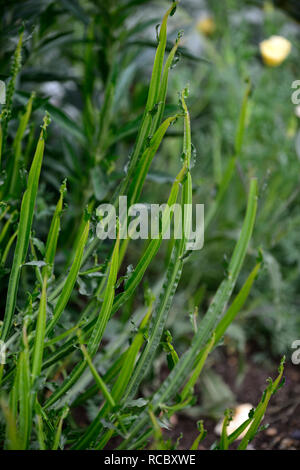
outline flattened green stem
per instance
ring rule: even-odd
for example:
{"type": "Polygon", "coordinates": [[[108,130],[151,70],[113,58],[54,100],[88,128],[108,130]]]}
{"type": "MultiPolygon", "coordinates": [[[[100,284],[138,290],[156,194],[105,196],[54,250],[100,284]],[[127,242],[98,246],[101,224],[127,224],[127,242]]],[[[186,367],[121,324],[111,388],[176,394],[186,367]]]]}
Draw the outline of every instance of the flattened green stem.
{"type": "MultiPolygon", "coordinates": [[[[125,354],[123,367],[121,369],[118,377],[112,389],[111,393],[113,400],[118,405],[123,396],[133,371],[138,353],[144,341],[144,337],[145,329],[149,321],[152,311],[152,301],[140,326],[139,330],[135,336],[131,345],[128,349],[125,354]]],[[[85,433],[73,447],[75,449],[84,449],[88,447],[91,441],[97,438],[103,426],[101,421],[108,413],[112,407],[111,403],[108,400],[101,409],[85,433]]],[[[100,441],[96,448],[99,449],[103,447],[110,438],[112,434],[110,429],[100,441]]]]}
{"type": "Polygon", "coordinates": [[[19,419],[20,425],[20,437],[22,444],[22,449],[27,449],[28,446],[31,428],[31,400],[29,399],[30,395],[30,380],[29,357],[29,352],[24,350],[20,354],[19,358],[20,362],[20,368],[19,381],[20,379],[19,389],[20,399],[19,397],[20,405],[19,419]]]}
{"type": "MultiPolygon", "coordinates": [[[[153,159],[164,136],[169,126],[173,122],[177,119],[177,115],[172,117],[168,118],[163,122],[155,133],[150,142],[149,147],[145,150],[138,163],[132,181],[131,185],[128,191],[128,204],[131,205],[139,200],[146,177],[153,159]]],[[[119,264],[121,265],[127,249],[129,242],[130,238],[129,237],[123,241],[120,250],[120,255],[119,264]]],[[[97,293],[98,295],[102,284],[100,285],[97,293]]]]}
{"type": "Polygon", "coordinates": [[[191,152],[192,148],[191,143],[191,134],[190,117],[185,100],[186,90],[184,89],[181,93],[181,101],[184,112],[184,135],[183,150],[185,161],[186,166],[189,170],[190,169],[191,161],[191,152]]]}
{"type": "Polygon", "coordinates": [[[108,389],[105,383],[98,373],[87,351],[87,350],[83,344],[81,344],[80,347],[86,361],[87,362],[93,376],[97,385],[103,394],[103,395],[112,408],[116,407],[115,406],[115,402],[108,389]]]}
{"type": "Polygon", "coordinates": [[[39,308],[37,319],[36,327],[36,331],[33,350],[32,361],[32,366],[31,379],[33,385],[35,381],[40,374],[42,369],[43,357],[44,346],[45,342],[46,320],[47,294],[47,285],[48,277],[45,273],[43,280],[42,290],[39,308]]]}
{"type": "MultiPolygon", "coordinates": [[[[111,382],[116,376],[119,372],[123,366],[127,351],[126,351],[121,354],[107,371],[104,375],[103,378],[104,382],[107,383],[111,382]]],[[[87,400],[95,395],[99,390],[97,384],[94,384],[82,394],[74,400],[74,401],[71,406],[74,407],[78,406],[82,404],[87,400]]]]}
{"type": "Polygon", "coordinates": [[[190,351],[181,358],[161,388],[163,389],[154,396],[155,403],[163,402],[168,399],[175,389],[183,379],[190,369],[189,359],[192,359],[200,348],[204,346],[213,330],[225,307],[229,299],[241,268],[253,230],[257,205],[257,180],[254,178],[251,182],[248,200],[248,206],[242,230],[240,236],[233,253],[229,267],[227,278],[223,281],[216,294],[194,337],[190,351]]]}
{"type": "Polygon", "coordinates": [[[22,141],[31,113],[32,109],[32,105],[35,94],[32,93],[27,104],[25,112],[21,118],[20,122],[15,139],[13,143],[13,152],[14,158],[12,164],[12,170],[8,192],[11,195],[16,195],[17,191],[19,172],[20,161],[22,150],[22,141]]]}
{"type": "Polygon", "coordinates": [[[228,450],[229,446],[229,441],[228,437],[227,428],[229,424],[232,419],[232,410],[228,409],[225,412],[225,416],[223,422],[221,435],[220,444],[220,449],[223,450],[228,450]]]}
{"type": "MultiPolygon", "coordinates": [[[[120,240],[118,235],[115,245],[111,262],[108,279],[100,312],[93,327],[90,338],[87,345],[88,354],[92,357],[96,354],[101,342],[103,334],[110,316],[114,298],[115,286],[118,270],[118,261],[120,240]]],[[[76,382],[88,365],[85,360],[78,363],[72,371],[68,379],[64,381],[62,385],[55,391],[47,401],[45,405],[45,408],[49,407],[67,392],[76,382]]]]}
{"type": "Polygon", "coordinates": [[[17,211],[13,211],[10,216],[8,220],[6,222],[3,228],[0,233],[0,242],[1,244],[6,235],[10,226],[14,219],[16,214],[17,214],[17,211]]]}
{"type": "Polygon", "coordinates": [[[52,450],[57,450],[59,447],[61,437],[63,422],[69,412],[69,408],[67,407],[66,406],[63,410],[61,417],[59,420],[57,429],[54,440],[52,448],[52,450]]]}
{"type": "MultiPolygon", "coordinates": [[[[194,359],[201,348],[203,348],[213,331],[230,297],[238,276],[243,261],[246,254],[247,248],[252,234],[256,212],[257,204],[257,179],[251,180],[247,210],[242,230],[231,260],[229,273],[226,279],[222,282],[206,314],[203,319],[197,332],[194,337],[190,349],[182,356],[158,391],[154,395],[152,402],[153,409],[156,411],[177,392],[182,383],[187,377],[194,363],[194,359]]],[[[143,412],[133,428],[130,431],[129,437],[123,441],[119,448],[124,449],[130,444],[132,447],[132,440],[147,426],[148,420],[147,413],[143,412]]]]}
{"type": "Polygon", "coordinates": [[[135,176],[133,178],[129,192],[128,198],[131,204],[138,201],[140,196],[145,179],[148,172],[153,159],[164,136],[171,123],[175,121],[178,116],[176,115],[166,119],[160,126],[152,138],[150,142],[149,146],[144,152],[134,172],[135,176]]]}
{"type": "Polygon", "coordinates": [[[159,42],[156,53],[155,58],[153,69],[146,106],[146,111],[151,110],[156,103],[157,98],[160,85],[161,77],[162,70],[167,38],[167,21],[169,16],[173,11],[176,6],[177,6],[178,2],[173,2],[172,6],[168,10],[165,14],[160,28],[159,39],[158,37],[159,42]]]}
{"type": "MultiPolygon", "coordinates": [[[[77,248],[71,268],[61,293],[59,297],[54,310],[53,317],[50,322],[47,326],[46,331],[47,336],[53,329],[59,320],[69,300],[73,290],[80,268],[83,254],[86,243],[88,238],[90,222],[87,220],[79,243],[77,248]]],[[[46,252],[46,256],[52,259],[53,254],[52,247],[56,243],[54,242],[49,245],[49,252],[46,252]]],[[[59,225],[59,218],[55,225],[55,232],[58,236],[59,225]]],[[[53,236],[53,240],[57,239],[53,236]]]]}
{"type": "MultiPolygon", "coordinates": [[[[163,233],[162,232],[159,239],[153,239],[150,243],[132,275],[126,285],[126,289],[123,293],[116,297],[112,308],[111,315],[115,313],[133,293],[141,281],[144,274],[148,266],[160,247],[163,233]]],[[[68,390],[82,373],[85,367],[85,364],[79,364],[71,374],[69,380],[65,382],[59,394],[54,393],[47,402],[47,406],[56,401],[61,394],[68,390]]],[[[186,173],[186,167],[184,166],[177,176],[172,187],[168,203],[169,207],[176,202],[180,185],[186,173]]],[[[69,341],[69,345],[67,344],[62,347],[62,357],[73,350],[74,339],[69,341]]],[[[96,320],[92,320],[89,325],[83,328],[84,332],[90,331],[95,334],[95,328],[96,320]]],[[[47,366],[51,363],[47,362],[47,366]]],[[[59,351],[55,352],[59,354],[59,351]]]]}
{"type": "Polygon", "coordinates": [[[43,420],[41,415],[37,413],[36,412],[37,431],[38,440],[39,444],[39,450],[46,450],[45,437],[43,425],[43,420]]]}
{"type": "Polygon", "coordinates": [[[24,349],[20,352],[19,359],[19,369],[18,378],[19,382],[18,386],[19,402],[19,428],[20,440],[22,449],[27,449],[28,447],[31,430],[32,422],[32,409],[30,397],[31,386],[30,375],[30,369],[29,348],[26,330],[26,320],[25,318],[23,329],[23,344],[24,349]]]}
{"type": "MultiPolygon", "coordinates": [[[[140,283],[148,266],[158,251],[162,241],[163,231],[161,231],[159,239],[151,240],[134,271],[126,284],[126,289],[115,297],[111,315],[115,314],[121,307],[133,294],[140,283]]],[[[69,354],[73,351],[74,345],[76,342],[76,337],[70,339],[67,343],[58,349],[53,356],[52,359],[46,360],[44,367],[48,367],[57,360],[69,354]]],[[[186,167],[184,166],[178,174],[172,186],[169,198],[167,204],[170,207],[176,202],[181,183],[186,173],[186,167]]],[[[86,325],[82,327],[82,329],[86,335],[94,328],[96,321],[93,314],[91,316],[93,319],[86,325]]],[[[98,306],[97,301],[95,304],[95,312],[97,312],[98,306]]],[[[165,219],[164,215],[162,219],[165,219]]],[[[164,213],[168,210],[166,209],[164,213]]]]}
{"type": "Polygon", "coordinates": [[[129,165],[127,177],[122,187],[121,194],[124,194],[124,192],[135,168],[139,157],[144,147],[150,131],[152,119],[151,112],[158,103],[159,90],[161,81],[161,77],[165,52],[167,39],[167,21],[170,14],[174,9],[178,2],[174,2],[165,15],[162,22],[159,35],[159,41],[155,57],[146,105],[144,114],[137,138],[136,144],[129,165]]]}
{"type": "Polygon", "coordinates": [[[29,174],[27,187],[22,200],[17,240],[12,267],[9,280],[6,304],[4,317],[4,321],[1,335],[1,339],[5,341],[9,334],[13,316],[16,304],[21,268],[25,260],[28,248],[36,198],[45,144],[44,139],[46,128],[50,121],[48,116],[46,115],[44,119],[44,122],[31,168],[29,174]]]}
{"type": "Polygon", "coordinates": [[[63,201],[64,195],[66,191],[66,179],[62,184],[60,188],[60,197],[57,204],[51,223],[47,239],[45,253],[45,261],[47,265],[51,266],[53,265],[56,252],[57,245],[60,228],[60,219],[63,208],[63,201]]]}
{"type": "Polygon", "coordinates": [[[118,259],[119,255],[119,251],[120,239],[118,234],[113,253],[109,274],[104,296],[103,303],[95,327],[92,332],[90,339],[88,343],[88,351],[92,357],[96,354],[102,339],[103,334],[107,324],[110,317],[113,304],[115,292],[115,287],[119,265],[118,259]]]}
{"type": "MultiPolygon", "coordinates": [[[[123,398],[123,402],[132,398],[135,394],[152,361],[160,341],[171,305],[181,274],[183,263],[182,257],[184,253],[185,245],[185,240],[183,235],[182,238],[175,241],[175,243],[171,259],[169,263],[162,290],[157,303],[150,328],[148,341],[144,350],[139,360],[126,390],[126,392],[123,398]]],[[[183,193],[182,200],[182,204],[187,203],[183,193]]]]}
{"type": "Polygon", "coordinates": [[[160,89],[157,102],[158,109],[154,116],[152,124],[152,132],[156,131],[162,120],[164,112],[167,90],[169,74],[172,64],[180,42],[180,38],[178,38],[169,54],[165,64],[161,81],[160,89]]]}
{"type": "MultiPolygon", "coordinates": [[[[181,275],[183,263],[183,256],[187,246],[185,236],[190,231],[191,223],[191,216],[185,217],[185,210],[183,210],[184,217],[181,222],[181,239],[176,240],[166,274],[162,291],[155,309],[151,326],[150,325],[149,339],[145,348],[140,358],[124,395],[123,402],[133,397],[137,390],[154,357],[157,348],[160,342],[162,334],[173,298],[177,288],[181,275]]],[[[184,101],[184,95],[182,92],[182,103],[184,107],[185,116],[184,125],[184,131],[183,150],[185,155],[184,168],[188,169],[190,165],[191,149],[191,131],[188,111],[184,101]]],[[[192,201],[192,180],[190,172],[188,170],[183,181],[182,199],[181,204],[183,209],[186,207],[191,207],[192,201]]]]}
{"type": "Polygon", "coordinates": [[[261,422],[265,414],[267,407],[272,395],[275,394],[280,386],[280,383],[283,375],[284,367],[285,357],[283,357],[278,370],[279,374],[274,383],[271,378],[268,381],[269,384],[263,394],[262,398],[253,415],[253,419],[251,424],[246,434],[239,445],[238,450],[245,450],[247,447],[249,442],[253,440],[258,431],[261,422]]]}
{"type": "Polygon", "coordinates": [[[7,88],[5,110],[5,116],[2,117],[1,121],[2,121],[1,125],[2,129],[1,133],[2,153],[3,154],[5,149],[7,134],[7,130],[8,124],[11,118],[11,112],[13,95],[15,90],[15,85],[17,77],[21,67],[21,58],[22,46],[24,31],[21,31],[16,49],[14,55],[11,70],[11,78],[7,88]]]}
{"type": "MultiPolygon", "coordinates": [[[[161,79],[163,64],[167,38],[167,21],[170,14],[172,13],[178,2],[173,2],[171,8],[166,12],[161,25],[159,37],[159,42],[156,53],[150,82],[148,95],[145,110],[139,130],[134,149],[129,164],[127,174],[121,183],[113,198],[113,203],[117,209],[118,203],[118,196],[128,194],[129,186],[139,158],[145,147],[147,140],[150,136],[151,129],[156,130],[161,120],[165,102],[168,72],[172,62],[172,57],[175,53],[178,46],[178,40],[168,58],[166,63],[162,80],[161,79]],[[152,125],[154,109],[157,104],[160,108],[157,108],[153,126],[152,125]]],[[[83,264],[99,243],[99,240],[95,239],[89,244],[83,259],[83,264]]]]}
{"type": "Polygon", "coordinates": [[[198,448],[200,443],[205,437],[207,433],[205,429],[204,428],[203,422],[201,419],[197,424],[199,432],[199,434],[193,443],[190,450],[198,450],[198,448]]]}

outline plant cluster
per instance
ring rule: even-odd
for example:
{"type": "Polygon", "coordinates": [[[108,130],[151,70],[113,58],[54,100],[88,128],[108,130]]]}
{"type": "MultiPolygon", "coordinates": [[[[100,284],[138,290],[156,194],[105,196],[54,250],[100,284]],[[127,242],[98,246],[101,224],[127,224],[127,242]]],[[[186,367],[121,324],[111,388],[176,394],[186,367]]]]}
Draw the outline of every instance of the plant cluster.
{"type": "MultiPolygon", "coordinates": [[[[250,246],[257,212],[258,182],[254,176],[246,179],[244,197],[239,199],[238,207],[244,218],[234,227],[237,233],[225,271],[219,284],[200,316],[196,312],[204,293],[203,286],[192,286],[191,303],[181,306],[192,319],[185,342],[177,346],[172,337],[169,319],[179,283],[184,281],[184,270],[190,272],[200,253],[190,253],[185,238],[163,241],[165,226],[160,227],[159,238],[135,245],[129,238],[103,242],[96,237],[96,207],[102,201],[111,200],[117,208],[119,195],[127,195],[129,205],[139,202],[149,182],[163,181],[161,194],[169,191],[166,201],[168,207],[175,203],[190,204],[198,197],[194,174],[195,153],[192,138],[187,86],[182,87],[177,105],[167,101],[170,70],[176,65],[179,52],[191,62],[197,59],[181,45],[182,31],[177,34],[172,45],[167,41],[167,23],[176,11],[179,2],[172,2],[157,29],[157,40],[146,44],[156,50],[149,87],[137,86],[129,101],[135,109],[125,125],[121,122],[128,109],[128,87],[138,69],[140,51],[145,44],[135,37],[140,31],[152,24],[154,20],[144,20],[128,26],[133,9],[148,2],[141,0],[86,3],[86,9],[76,2],[41,2],[35,14],[39,19],[39,27],[30,34],[30,11],[37,1],[24,2],[23,11],[13,9],[3,32],[15,35],[18,15],[29,18],[26,27],[19,30],[19,40],[13,56],[5,103],[1,109],[0,146],[1,159],[0,256],[4,316],[1,328],[1,339],[6,349],[6,357],[0,367],[1,393],[1,440],[4,447],[10,449],[103,449],[108,445],[123,449],[140,449],[150,445],[158,449],[168,449],[177,445],[164,439],[163,432],[173,414],[194,404],[196,400],[195,386],[209,355],[215,350],[243,307],[264,261],[264,255],[250,246]],[[53,81],[75,83],[80,95],[80,104],[73,119],[63,110],[42,96],[38,88],[35,92],[19,91],[16,85],[20,77],[29,83],[47,81],[51,72],[53,81]],[[72,42],[68,58],[74,65],[67,77],[58,73],[34,69],[35,53],[44,63],[46,55],[56,54],[59,44],[67,45],[72,42]],[[175,177],[154,171],[155,157],[170,136],[182,147],[177,153],[175,177]],[[151,387],[143,394],[144,383],[154,376],[158,356],[168,365],[168,376],[162,381],[158,374],[151,387]],[[255,264],[239,286],[237,282],[248,252],[255,264]],[[48,34],[64,21],[77,27],[76,43],[70,31],[48,34]],[[89,424],[80,427],[76,421],[76,408],[88,414],[89,424]],[[36,119],[45,114],[37,138],[36,119]],[[159,286],[154,282],[157,272],[164,272],[159,286]],[[133,138],[135,142],[129,158],[126,151],[133,138]],[[22,75],[22,61],[29,64],[22,75]],[[81,78],[76,67],[80,63],[81,78]],[[87,14],[90,7],[92,21],[87,14]]],[[[235,133],[234,151],[223,172],[215,148],[214,163],[216,192],[205,213],[206,231],[214,223],[230,189],[243,147],[252,85],[248,80],[243,87],[243,96],[235,133]]],[[[259,430],[269,400],[282,384],[283,360],[276,381],[270,380],[261,400],[245,422],[231,436],[226,433],[231,411],[226,411],[220,442],[215,443],[215,448],[226,449],[248,428],[238,447],[245,450],[259,430]]],[[[200,420],[199,435],[190,448],[197,449],[206,432],[200,420]]],[[[181,227],[190,227],[191,219],[182,211],[181,227]]],[[[214,133],[218,142],[219,129],[215,126],[214,133]]]]}

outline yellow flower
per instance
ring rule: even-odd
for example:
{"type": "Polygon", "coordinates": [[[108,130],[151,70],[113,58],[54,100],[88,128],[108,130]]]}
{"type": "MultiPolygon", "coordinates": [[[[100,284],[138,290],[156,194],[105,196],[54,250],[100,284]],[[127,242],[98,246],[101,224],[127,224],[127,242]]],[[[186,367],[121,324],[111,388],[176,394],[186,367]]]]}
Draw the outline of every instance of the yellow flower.
{"type": "Polygon", "coordinates": [[[278,66],[286,59],[290,52],[292,47],[291,43],[286,38],[279,36],[271,36],[269,39],[265,40],[260,43],[260,50],[264,63],[268,66],[274,67],[278,66]]]}
{"type": "MultiPolygon", "coordinates": [[[[250,403],[244,403],[246,404],[241,404],[237,406],[234,410],[233,418],[229,423],[228,427],[227,428],[227,433],[230,434],[235,431],[238,427],[248,419],[249,413],[253,407],[250,403]]],[[[215,428],[215,432],[217,435],[221,435],[223,426],[224,419],[221,419],[219,423],[217,424],[215,428]]],[[[238,440],[242,439],[246,434],[249,428],[250,424],[249,424],[243,432],[239,435],[238,440]]]]}
{"type": "Polygon", "coordinates": [[[215,31],[216,29],[216,25],[212,17],[207,17],[200,19],[197,24],[197,29],[203,34],[207,36],[208,36],[212,35],[215,31]]]}

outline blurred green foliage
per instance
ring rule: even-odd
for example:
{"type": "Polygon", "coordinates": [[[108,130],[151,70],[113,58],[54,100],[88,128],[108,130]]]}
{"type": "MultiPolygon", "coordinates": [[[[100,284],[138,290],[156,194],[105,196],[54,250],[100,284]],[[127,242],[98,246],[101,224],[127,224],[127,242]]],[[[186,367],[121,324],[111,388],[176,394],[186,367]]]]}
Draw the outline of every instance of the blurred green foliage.
{"type": "MultiPolygon", "coordinates": [[[[299,61],[299,26],[294,20],[269,2],[225,1],[190,1],[182,2],[168,32],[170,45],[176,37],[179,26],[185,30],[176,65],[170,73],[166,115],[178,108],[178,91],[188,84],[193,144],[196,150],[193,183],[194,202],[204,203],[207,209],[213,204],[226,168],[235,151],[235,135],[244,92],[250,81],[251,91],[243,147],[238,156],[233,176],[212,222],[205,233],[205,243],[202,252],[192,254],[183,273],[167,324],[181,353],[193,330],[189,317],[197,306],[201,317],[224,276],[229,256],[238,237],[244,213],[249,177],[257,176],[259,183],[259,209],[245,273],[240,276],[237,289],[241,287],[261,248],[263,252],[263,267],[240,318],[228,332],[228,343],[243,356],[247,340],[254,343],[256,352],[289,353],[291,344],[300,334],[300,242],[299,181],[300,157],[299,118],[291,101],[291,83],[300,78],[299,61]],[[259,42],[273,34],[283,35],[292,42],[292,54],[278,69],[264,66],[259,53],[259,42]],[[216,25],[215,32],[208,37],[200,33],[198,22],[202,15],[211,15],[216,25]]],[[[25,180],[42,116],[47,109],[53,119],[49,130],[34,225],[37,247],[47,234],[47,221],[54,211],[59,187],[66,176],[69,182],[66,199],[69,209],[64,214],[56,262],[57,277],[65,271],[78,243],[78,227],[85,206],[95,207],[99,202],[111,200],[124,174],[124,167],[132,150],[147,96],[149,74],[156,45],[155,27],[168,3],[145,0],[74,1],[29,0],[6,2],[1,20],[0,79],[9,80],[11,60],[18,40],[20,28],[24,28],[21,70],[17,78],[16,89],[8,131],[8,144],[16,131],[19,116],[32,91],[36,91],[30,127],[25,135],[20,170],[21,182],[25,180]]],[[[147,178],[143,200],[161,203],[167,199],[170,183],[180,168],[181,138],[179,123],[170,129],[147,178]]],[[[113,319],[106,334],[108,338],[121,331],[133,308],[139,308],[143,300],[140,293],[126,305],[118,319],[113,319]]],[[[162,280],[161,273],[167,262],[170,248],[165,245],[161,256],[155,259],[146,278],[158,292],[162,280]]],[[[79,280],[79,293],[73,296],[67,311],[70,318],[82,309],[94,285],[79,280]]],[[[143,245],[136,243],[130,245],[123,264],[123,273],[138,257],[143,245]]],[[[7,269],[1,266],[1,308],[7,286],[7,269]]],[[[33,272],[27,271],[21,287],[25,293],[33,281],[33,272]]],[[[110,245],[103,245],[101,251],[95,254],[104,264],[110,249],[110,245]]],[[[12,146],[6,145],[1,161],[7,163],[12,157],[12,146]]],[[[6,187],[4,172],[1,177],[2,187],[6,187]]],[[[16,197],[13,207],[18,210],[19,201],[16,197]]],[[[68,316],[63,323],[68,326],[68,316]]]]}

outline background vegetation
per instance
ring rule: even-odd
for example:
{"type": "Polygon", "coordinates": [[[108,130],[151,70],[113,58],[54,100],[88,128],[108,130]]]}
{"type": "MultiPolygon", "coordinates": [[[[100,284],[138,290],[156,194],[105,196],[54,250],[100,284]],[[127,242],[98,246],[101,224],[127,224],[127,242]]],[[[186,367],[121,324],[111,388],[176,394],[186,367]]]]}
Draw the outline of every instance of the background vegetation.
{"type": "MultiPolygon", "coordinates": [[[[162,17],[172,3],[145,0],[77,1],[7,1],[1,21],[1,79],[7,83],[7,100],[1,115],[1,231],[0,235],[1,279],[1,309],[7,315],[2,327],[2,339],[9,340],[8,364],[2,370],[2,435],[7,447],[103,448],[114,435],[120,435],[108,445],[142,447],[153,434],[155,447],[176,445],[164,442],[160,432],[174,413],[188,404],[187,413],[197,419],[206,415],[218,417],[236,401],[233,393],[214,369],[216,364],[227,366],[230,355],[238,359],[238,382],[242,383],[249,355],[256,365],[267,362],[270,375],[283,353],[290,359],[291,344],[300,335],[299,300],[299,170],[300,146],[299,117],[291,99],[291,83],[299,77],[299,24],[270,2],[250,1],[182,1],[168,21],[166,56],[174,46],[166,98],[163,81],[148,90],[154,57],[162,43],[162,17]],[[193,179],[182,175],[183,197],[205,205],[206,227],[204,249],[189,254],[181,268],[184,246],[164,241],[134,289],[130,290],[149,244],[133,241],[128,244],[99,243],[95,235],[97,204],[116,200],[119,190],[134,199],[140,182],[142,153],[136,150],[140,141],[145,152],[156,150],[153,136],[161,121],[171,116],[179,117],[168,128],[145,178],[141,201],[166,203],[176,177],[182,167],[193,179]],[[212,344],[210,336],[229,299],[232,288],[239,304],[226,311],[237,317],[228,328],[222,344],[209,355],[200,378],[201,398],[182,374],[173,383],[174,372],[165,383],[184,388],[180,398],[167,404],[162,418],[159,414],[165,379],[179,359],[190,355],[197,336],[217,301],[216,316],[198,345],[198,365],[186,360],[196,381],[212,344]],[[258,42],[274,34],[285,36],[293,45],[289,58],[278,68],[267,67],[261,60],[258,42]],[[214,30],[205,35],[199,22],[207,13],[214,19],[214,30]],[[99,324],[98,336],[85,326],[98,318],[107,318],[107,324],[99,324]],[[186,103],[190,114],[192,146],[183,141],[183,122],[185,118],[185,137],[189,136],[186,103]],[[123,377],[119,372],[126,353],[133,360],[123,377]],[[259,195],[253,237],[246,248],[251,235],[256,191],[259,195]],[[152,121],[143,140],[139,130],[149,115],[152,121]],[[234,267],[234,284],[223,287],[234,267]],[[151,429],[141,438],[140,430],[145,422],[151,429]],[[139,350],[144,350],[137,367],[133,373],[139,350]],[[34,413],[34,430],[27,424],[34,413]],[[227,292],[221,301],[214,293],[227,292]],[[26,390],[31,390],[31,400],[26,399],[26,390]],[[240,238],[248,200],[248,211],[240,238]],[[125,393],[128,378],[130,392],[125,393]]],[[[227,436],[223,435],[219,445],[228,448],[227,436]]]]}

